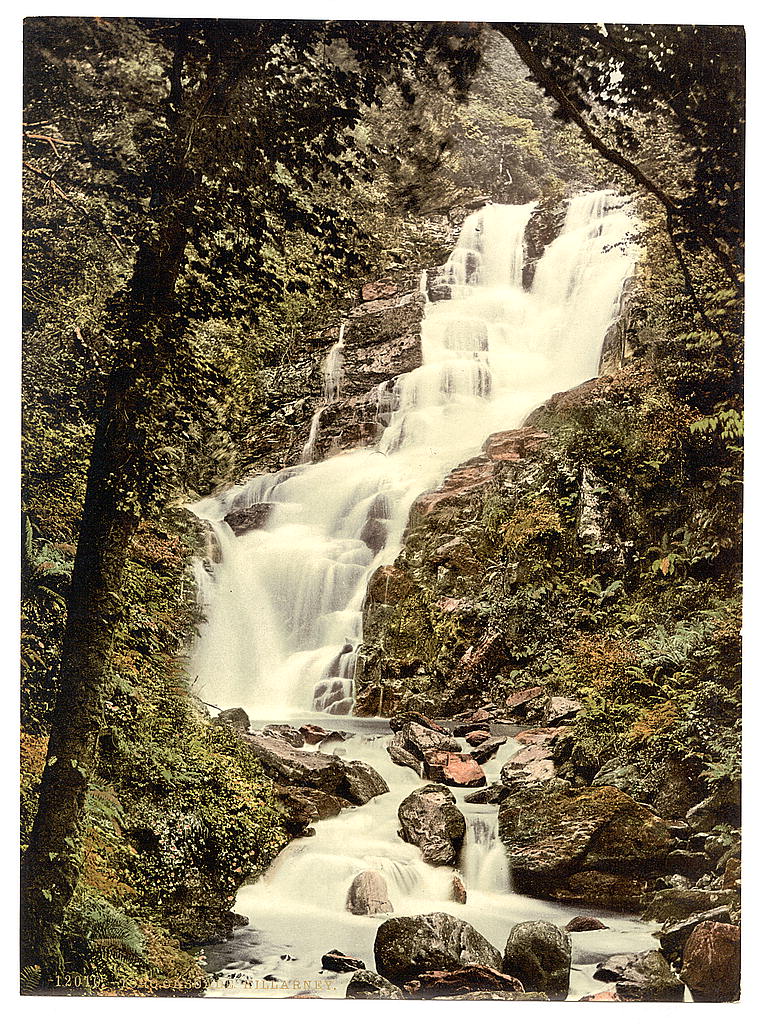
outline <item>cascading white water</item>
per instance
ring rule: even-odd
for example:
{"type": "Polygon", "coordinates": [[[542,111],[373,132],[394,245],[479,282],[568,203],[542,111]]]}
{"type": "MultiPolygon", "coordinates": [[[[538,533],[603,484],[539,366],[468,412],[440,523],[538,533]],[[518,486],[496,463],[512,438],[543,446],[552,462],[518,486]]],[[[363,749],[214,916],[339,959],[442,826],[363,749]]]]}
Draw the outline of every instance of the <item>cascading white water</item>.
{"type": "MultiPolygon", "coordinates": [[[[284,997],[298,988],[320,989],[317,994],[338,998],[343,996],[350,974],[336,975],[321,967],[322,954],[335,948],[375,969],[374,938],[382,919],[392,915],[355,916],[346,910],[346,898],[353,879],[363,871],[378,871],[385,881],[394,916],[442,912],[468,921],[498,949],[503,950],[511,926],[522,921],[546,919],[561,926],[586,909],[552,903],[513,893],[509,885],[507,861],[496,835],[496,807],[467,804],[464,790],[451,789],[468,827],[457,869],[424,864],[419,849],[398,837],[398,806],[420,781],[411,770],[392,763],[386,750],[389,738],[358,734],[342,742],[325,744],[320,749],[366,762],[384,776],[390,791],[360,808],[345,810],[338,816],[315,824],[316,836],[295,840],[279,855],[260,880],[240,890],[234,910],[249,917],[250,926],[239,931],[231,941],[207,950],[208,970],[222,973],[208,994],[284,997]],[[452,900],[454,874],[460,874],[467,890],[466,904],[452,900]]],[[[593,979],[594,965],[608,956],[657,948],[652,925],[619,914],[596,912],[607,929],[572,934],[571,1000],[609,987],[593,979]]],[[[506,755],[498,755],[487,764],[487,780],[495,776],[506,755]]],[[[504,749],[508,755],[516,745],[511,739],[504,749]]]]}
{"type": "MultiPolygon", "coordinates": [[[[422,329],[423,366],[398,378],[392,398],[394,411],[376,448],[357,450],[257,478],[194,506],[195,513],[212,524],[222,557],[199,591],[207,617],[192,665],[203,697],[223,707],[238,705],[260,717],[286,717],[312,708],[342,714],[350,712],[355,651],[361,639],[361,611],[369,577],[376,567],[396,559],[411,504],[418,495],[438,485],[450,469],[474,454],[489,434],[517,426],[532,409],[556,391],[564,390],[597,373],[600,345],[614,314],[622,286],[634,263],[634,248],[625,242],[635,226],[624,200],[608,192],[581,194],[570,201],[564,227],[539,260],[531,290],[522,288],[524,232],[534,206],[490,205],[468,217],[445,271],[452,298],[427,304],[422,329]],[[224,519],[228,512],[256,504],[269,507],[264,527],[236,538],[224,519]]],[[[343,338],[331,351],[325,367],[325,399],[337,400],[342,374],[343,338]]]]}

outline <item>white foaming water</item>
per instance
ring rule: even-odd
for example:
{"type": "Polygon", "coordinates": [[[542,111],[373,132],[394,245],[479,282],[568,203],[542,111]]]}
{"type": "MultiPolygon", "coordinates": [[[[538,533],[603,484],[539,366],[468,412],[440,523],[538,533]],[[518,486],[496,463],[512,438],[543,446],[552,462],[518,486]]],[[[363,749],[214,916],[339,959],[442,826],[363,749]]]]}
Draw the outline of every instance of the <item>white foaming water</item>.
{"type": "MultiPolygon", "coordinates": [[[[195,504],[194,513],[212,524],[222,555],[212,576],[198,565],[199,597],[208,618],[193,657],[192,671],[204,699],[223,707],[240,705],[258,717],[285,717],[313,708],[342,715],[351,711],[355,651],[361,639],[362,606],[371,572],[397,557],[410,506],[418,495],[439,485],[449,470],[477,452],[488,434],[518,426],[529,412],[556,391],[564,390],[596,374],[602,340],[614,316],[622,286],[634,263],[634,248],[624,242],[636,228],[624,200],[608,192],[584,193],[570,201],[563,230],[540,258],[531,290],[522,289],[524,231],[534,206],[490,205],[467,218],[456,247],[444,270],[453,298],[427,304],[422,329],[423,366],[399,378],[390,398],[386,389],[375,389],[378,408],[385,394],[389,423],[375,449],[360,449],[266,475],[195,504]],[[224,519],[228,512],[266,502],[271,510],[265,527],[236,538],[224,519]]],[[[341,336],[325,363],[325,400],[336,401],[341,393],[344,342],[341,336]]],[[[317,413],[303,458],[310,458],[320,421],[317,413]]]]}
{"type": "MultiPolygon", "coordinates": [[[[237,932],[231,941],[207,949],[209,971],[222,971],[208,995],[250,995],[282,997],[297,989],[322,984],[321,996],[342,997],[351,974],[337,975],[321,968],[321,956],[333,948],[364,962],[369,970],[375,970],[374,941],[379,924],[388,917],[443,912],[469,922],[502,953],[511,927],[525,920],[548,920],[563,927],[572,917],[588,909],[539,900],[512,893],[506,857],[497,835],[496,806],[466,804],[464,790],[451,789],[468,825],[458,868],[432,867],[423,862],[419,849],[398,837],[398,806],[414,787],[425,785],[411,770],[393,764],[386,751],[389,736],[359,736],[320,748],[371,764],[386,780],[391,792],[315,825],[316,836],[293,841],[274,861],[261,880],[241,888],[234,910],[249,917],[250,926],[237,932]],[[368,917],[351,915],[345,908],[348,891],[355,876],[364,871],[376,870],[384,877],[393,913],[368,917]],[[454,874],[461,876],[467,891],[467,902],[461,905],[451,899],[454,874]]],[[[657,948],[651,925],[626,916],[598,911],[595,915],[608,927],[603,930],[570,934],[573,946],[570,1000],[610,987],[592,978],[596,964],[611,955],[657,948]]],[[[486,767],[488,780],[518,744],[511,740],[486,767]]]]}

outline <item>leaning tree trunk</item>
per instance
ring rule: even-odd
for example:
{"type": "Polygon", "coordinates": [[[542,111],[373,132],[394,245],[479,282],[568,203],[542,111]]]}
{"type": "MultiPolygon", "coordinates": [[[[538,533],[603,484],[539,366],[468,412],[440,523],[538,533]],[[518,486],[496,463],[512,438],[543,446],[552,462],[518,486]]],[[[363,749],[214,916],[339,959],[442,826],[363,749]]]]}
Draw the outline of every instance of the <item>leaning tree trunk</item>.
{"type": "Polygon", "coordinates": [[[43,985],[56,986],[56,977],[63,973],[61,941],[65,911],[77,885],[82,865],[81,838],[87,789],[95,767],[109,660],[122,611],[121,590],[128,552],[146,503],[148,468],[146,443],[140,421],[147,413],[151,394],[171,363],[174,347],[170,329],[176,280],[184,258],[193,176],[180,167],[163,205],[168,215],[158,214],[159,236],[140,248],[134,268],[130,300],[131,316],[126,331],[126,356],[110,375],[89,466],[85,501],[67,609],[67,623],[62,647],[58,689],[37,812],[22,869],[22,963],[40,965],[43,985]]]}

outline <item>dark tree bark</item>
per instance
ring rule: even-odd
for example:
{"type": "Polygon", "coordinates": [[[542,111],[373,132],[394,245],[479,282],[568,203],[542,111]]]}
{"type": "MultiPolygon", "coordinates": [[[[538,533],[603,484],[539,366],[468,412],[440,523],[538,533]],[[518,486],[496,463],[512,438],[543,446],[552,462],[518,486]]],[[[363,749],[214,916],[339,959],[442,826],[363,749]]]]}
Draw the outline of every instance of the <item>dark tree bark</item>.
{"type": "Polygon", "coordinates": [[[95,768],[109,660],[123,608],[121,589],[130,546],[151,494],[151,473],[145,422],[162,379],[174,360],[175,286],[184,262],[197,180],[187,163],[195,117],[211,108],[212,88],[205,97],[194,101],[194,111],[180,111],[177,91],[172,92],[168,120],[174,128],[174,142],[165,161],[158,161],[153,173],[152,209],[154,228],[136,254],[123,325],[123,346],[109,377],[88,470],[85,501],[71,583],[55,705],[38,808],[22,868],[22,965],[40,965],[43,986],[54,986],[63,969],[61,942],[65,911],[75,891],[82,867],[82,833],[87,789],[95,768]]]}

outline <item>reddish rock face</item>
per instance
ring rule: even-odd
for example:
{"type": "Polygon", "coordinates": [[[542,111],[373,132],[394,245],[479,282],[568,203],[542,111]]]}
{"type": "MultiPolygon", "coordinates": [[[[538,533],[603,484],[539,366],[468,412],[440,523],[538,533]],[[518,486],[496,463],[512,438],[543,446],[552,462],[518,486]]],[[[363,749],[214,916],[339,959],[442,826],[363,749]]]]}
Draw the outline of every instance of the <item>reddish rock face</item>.
{"type": "Polygon", "coordinates": [[[465,739],[470,746],[477,747],[490,738],[490,734],[488,731],[474,730],[474,731],[467,733],[465,739]]]}
{"type": "Polygon", "coordinates": [[[299,731],[306,743],[312,745],[316,744],[329,736],[328,730],[316,725],[306,725],[300,727],[299,731]]]}
{"type": "Polygon", "coordinates": [[[614,992],[610,991],[603,991],[598,993],[582,997],[579,1001],[626,1001],[614,992]]]}
{"type": "Polygon", "coordinates": [[[460,877],[454,874],[452,881],[452,897],[453,901],[463,905],[467,903],[467,892],[464,884],[460,877]]]}
{"type": "Polygon", "coordinates": [[[485,785],[485,776],[484,771],[471,755],[454,753],[436,750],[427,752],[425,756],[425,777],[432,781],[439,782],[448,786],[456,786],[475,787],[485,785]]]}
{"type": "Polygon", "coordinates": [[[362,301],[369,302],[395,297],[399,292],[399,286],[396,282],[381,280],[374,282],[362,285],[362,301]]]}
{"type": "Polygon", "coordinates": [[[368,587],[368,599],[381,604],[397,604],[406,598],[412,590],[414,585],[410,575],[393,565],[384,565],[379,567],[371,577],[368,587]]]}
{"type": "Polygon", "coordinates": [[[684,948],[681,978],[691,991],[695,1001],[714,1002],[731,1002],[738,999],[740,987],[740,927],[713,921],[705,921],[695,927],[684,948]]]}
{"type": "Polygon", "coordinates": [[[506,700],[506,707],[511,711],[516,711],[521,709],[531,701],[543,695],[544,691],[541,687],[531,687],[511,694],[506,700]]]}

